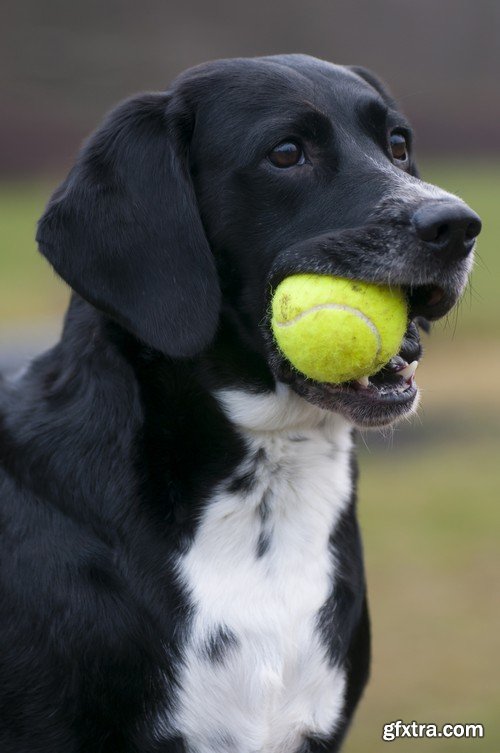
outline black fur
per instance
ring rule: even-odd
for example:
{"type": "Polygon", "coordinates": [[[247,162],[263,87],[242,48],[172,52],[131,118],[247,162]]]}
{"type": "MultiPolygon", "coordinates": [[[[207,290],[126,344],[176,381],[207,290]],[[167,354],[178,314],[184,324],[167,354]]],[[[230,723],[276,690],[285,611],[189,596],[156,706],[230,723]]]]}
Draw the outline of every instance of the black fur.
{"type": "MultiPolygon", "coordinates": [[[[150,727],[159,708],[165,716],[175,699],[180,653],[191,619],[189,598],[174,578],[175,559],[190,546],[203,508],[215,487],[223,482],[244,491],[253,485],[253,467],[241,437],[213,397],[214,389],[229,386],[260,392],[273,391],[277,377],[314,402],[323,400],[322,388],[293,375],[274,348],[266,315],[272,286],[286,274],[302,270],[332,273],[407,286],[439,284],[447,295],[437,317],[456,299],[467,272],[466,261],[446,263],[416,239],[410,216],[421,199],[400,204],[390,196],[399,171],[388,154],[387,133],[394,126],[408,127],[387,93],[369,73],[332,66],[302,55],[220,61],[184,73],[166,94],[144,94],[119,106],[84,146],[71,173],[51,199],[37,232],[41,251],[74,290],[60,343],[34,361],[25,375],[0,388],[0,676],[0,750],[4,753],[176,753],[185,750],[180,738],[156,742],[150,727]],[[276,143],[292,138],[303,143],[309,160],[304,167],[278,170],[266,158],[276,143]],[[245,458],[247,474],[233,475],[245,458]]],[[[309,741],[307,750],[336,751],[367,678],[369,639],[362,557],[353,501],[332,537],[341,577],[318,619],[333,660],[347,662],[349,677],[344,724],[332,741],[309,741]]],[[[359,409],[355,396],[325,405],[362,421],[374,418],[359,409]]],[[[222,632],[207,649],[207,660],[221,661],[234,642],[222,632]]],[[[412,315],[433,316],[421,295],[412,315]]],[[[265,530],[256,556],[264,556],[270,542],[265,530]]],[[[410,330],[409,354],[419,348],[416,331],[410,330]]],[[[412,158],[406,170],[416,175],[412,158]]],[[[265,499],[260,514],[265,525],[265,499]]]]}

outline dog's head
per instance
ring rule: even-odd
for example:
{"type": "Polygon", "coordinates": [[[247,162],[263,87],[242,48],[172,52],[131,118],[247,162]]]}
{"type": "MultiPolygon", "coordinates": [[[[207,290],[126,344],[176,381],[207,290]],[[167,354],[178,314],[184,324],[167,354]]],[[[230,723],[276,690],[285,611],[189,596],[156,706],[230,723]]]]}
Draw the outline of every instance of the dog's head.
{"type": "Polygon", "coordinates": [[[334,65],[305,56],[293,55],[254,59],[224,60],[194,68],[179,77],[167,93],[139,95],[116,108],[83,148],[71,173],[54,195],[40,223],[37,239],[42,252],[75,291],[149,346],[173,358],[191,358],[212,351],[227,354],[226,373],[259,373],[288,384],[308,401],[340,413],[360,426],[384,425],[412,410],[418,392],[405,364],[419,359],[420,347],[416,321],[439,319],[451,309],[464,289],[471,266],[474,241],[480,229],[480,220],[460,199],[420,180],[413,160],[411,128],[381,83],[365,70],[334,65]],[[300,272],[328,274],[403,287],[409,300],[410,320],[401,352],[365,386],[357,382],[334,385],[316,383],[298,374],[276,349],[269,327],[269,303],[274,289],[285,276],[300,272]],[[220,347],[224,337],[233,347],[220,347]]]}

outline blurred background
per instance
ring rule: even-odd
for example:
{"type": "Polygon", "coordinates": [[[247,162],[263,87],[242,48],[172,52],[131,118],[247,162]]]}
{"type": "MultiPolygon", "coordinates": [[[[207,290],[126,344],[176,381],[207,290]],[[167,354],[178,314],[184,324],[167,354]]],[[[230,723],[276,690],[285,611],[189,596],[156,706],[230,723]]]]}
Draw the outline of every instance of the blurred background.
{"type": "Polygon", "coordinates": [[[367,65],[387,81],[417,130],[417,149],[424,178],[462,196],[484,220],[472,282],[460,306],[425,339],[426,356],[417,376],[423,392],[422,407],[414,421],[384,435],[370,433],[360,438],[361,462],[360,514],[364,537],[373,627],[373,675],[345,749],[346,753],[378,753],[390,744],[381,740],[382,725],[393,720],[444,723],[484,723],[486,736],[480,741],[400,739],[390,743],[392,750],[499,753],[500,747],[500,601],[499,594],[500,410],[499,385],[500,361],[500,255],[497,248],[500,235],[500,3],[495,0],[266,0],[241,3],[228,0],[203,1],[119,0],[2,0],[0,12],[0,73],[4,104],[0,134],[0,370],[9,373],[56,340],[69,293],[35,251],[35,224],[53,188],[66,172],[81,141],[114,103],[137,90],[162,89],[184,68],[211,58],[301,51],[339,63],[367,65]]]}

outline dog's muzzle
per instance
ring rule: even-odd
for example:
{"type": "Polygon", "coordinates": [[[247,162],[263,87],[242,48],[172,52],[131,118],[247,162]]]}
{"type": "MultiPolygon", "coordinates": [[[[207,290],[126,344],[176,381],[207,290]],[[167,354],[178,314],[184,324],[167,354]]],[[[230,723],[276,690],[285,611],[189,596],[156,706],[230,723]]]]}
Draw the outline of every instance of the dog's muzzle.
{"type": "Polygon", "coordinates": [[[270,362],[276,378],[288,384],[303,397],[321,407],[339,412],[360,427],[383,426],[413,411],[417,403],[418,391],[414,375],[422,352],[417,324],[440,319],[448,313],[462,294],[470,271],[475,240],[481,229],[481,219],[460,199],[423,201],[409,213],[409,205],[396,207],[393,203],[371,223],[359,228],[344,229],[301,241],[278,255],[267,286],[271,296],[281,280],[291,275],[302,273],[325,274],[402,287],[407,296],[409,312],[408,326],[400,351],[374,376],[340,384],[318,383],[299,374],[277,349],[267,320],[266,331],[270,362]]]}

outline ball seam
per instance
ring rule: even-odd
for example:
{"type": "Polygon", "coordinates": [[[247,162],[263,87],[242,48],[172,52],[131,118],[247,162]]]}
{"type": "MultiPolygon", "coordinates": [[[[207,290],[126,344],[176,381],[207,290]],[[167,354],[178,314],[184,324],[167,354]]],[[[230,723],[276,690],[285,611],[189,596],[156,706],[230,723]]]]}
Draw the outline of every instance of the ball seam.
{"type": "Polygon", "coordinates": [[[281,328],[290,326],[295,324],[309,314],[325,310],[336,310],[348,312],[360,318],[369,328],[375,336],[377,343],[377,358],[380,353],[382,348],[382,342],[380,334],[374,322],[359,309],[342,304],[328,303],[316,305],[301,312],[291,319],[285,322],[275,321],[275,325],[281,328]]]}

